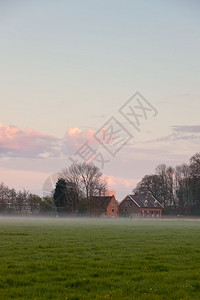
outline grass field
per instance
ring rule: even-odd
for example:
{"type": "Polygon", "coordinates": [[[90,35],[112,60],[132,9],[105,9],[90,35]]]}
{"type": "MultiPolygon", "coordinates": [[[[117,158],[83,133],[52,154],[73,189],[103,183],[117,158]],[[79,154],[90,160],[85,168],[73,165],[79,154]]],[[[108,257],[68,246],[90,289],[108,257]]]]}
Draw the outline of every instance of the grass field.
{"type": "Polygon", "coordinates": [[[190,221],[165,221],[153,220],[149,221],[119,220],[88,220],[84,219],[74,220],[63,219],[47,220],[38,220],[6,219],[0,218],[0,299],[115,299],[200,299],[200,222],[190,221]]]}

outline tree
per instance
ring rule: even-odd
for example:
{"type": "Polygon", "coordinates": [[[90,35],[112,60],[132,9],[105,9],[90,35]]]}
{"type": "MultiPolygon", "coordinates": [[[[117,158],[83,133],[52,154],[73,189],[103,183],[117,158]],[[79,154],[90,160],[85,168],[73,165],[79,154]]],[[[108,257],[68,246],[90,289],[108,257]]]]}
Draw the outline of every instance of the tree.
{"type": "Polygon", "coordinates": [[[54,203],[56,207],[58,212],[60,212],[64,210],[64,207],[66,211],[67,209],[67,187],[65,179],[59,178],[56,184],[54,195],[53,194],[54,203]]]}
{"type": "Polygon", "coordinates": [[[146,193],[149,193],[157,199],[160,199],[161,197],[162,192],[161,191],[162,179],[159,175],[155,174],[153,175],[148,175],[144,176],[142,180],[138,183],[136,189],[135,188],[134,192],[146,193]]]}
{"type": "Polygon", "coordinates": [[[184,211],[185,207],[192,208],[194,213],[200,213],[200,153],[197,153],[190,158],[189,164],[184,164],[173,167],[169,166],[168,168],[165,164],[158,165],[155,170],[155,174],[149,175],[144,176],[142,180],[138,183],[134,191],[150,193],[161,202],[164,206],[169,208],[174,209],[178,208],[184,211]]]}
{"type": "Polygon", "coordinates": [[[53,194],[51,198],[51,196],[47,196],[43,197],[41,202],[40,205],[40,214],[56,215],[56,207],[54,203],[53,194]]]}
{"type": "Polygon", "coordinates": [[[8,212],[15,213],[15,209],[16,209],[15,207],[16,203],[17,191],[16,193],[15,189],[11,188],[13,189],[9,189],[9,202],[7,204],[7,208],[8,212]]]}
{"type": "Polygon", "coordinates": [[[175,195],[174,176],[175,176],[173,167],[168,167],[164,164],[160,164],[162,165],[157,166],[155,170],[155,174],[149,175],[144,176],[142,180],[138,183],[136,189],[133,191],[149,193],[157,199],[159,200],[159,202],[165,206],[174,207],[176,207],[175,195]]]}
{"type": "Polygon", "coordinates": [[[171,207],[176,207],[176,203],[175,190],[175,180],[174,182],[175,176],[175,172],[174,168],[170,166],[166,170],[166,189],[167,193],[168,205],[171,207]]]}
{"type": "Polygon", "coordinates": [[[183,207],[185,204],[190,202],[190,169],[188,165],[187,164],[183,164],[175,167],[175,189],[179,207],[183,207]]]}
{"type": "Polygon", "coordinates": [[[20,214],[23,213],[27,213],[28,209],[28,198],[29,192],[25,190],[17,192],[15,202],[15,210],[19,212],[20,214]]]}
{"type": "Polygon", "coordinates": [[[164,206],[168,205],[168,198],[167,181],[166,174],[167,166],[165,164],[161,164],[157,166],[155,170],[156,174],[158,174],[160,177],[160,201],[164,206]]]}
{"type": "Polygon", "coordinates": [[[77,209],[78,201],[78,195],[76,190],[74,187],[73,183],[67,182],[63,178],[59,178],[56,184],[56,186],[55,191],[53,196],[54,200],[54,203],[57,208],[57,211],[60,212],[71,213],[75,213],[77,209]]]}
{"type": "Polygon", "coordinates": [[[196,164],[199,168],[198,169],[200,172],[200,153],[196,153],[195,155],[190,158],[190,163],[192,164],[196,164]]]}
{"type": "Polygon", "coordinates": [[[8,189],[8,187],[3,184],[5,183],[1,183],[0,186],[0,212],[6,212],[8,204],[9,187],[8,189]]]}
{"type": "Polygon", "coordinates": [[[198,202],[199,206],[200,204],[200,153],[196,153],[195,155],[191,157],[189,166],[190,168],[190,186],[191,194],[190,199],[191,197],[191,203],[194,204],[198,202]]]}
{"type": "Polygon", "coordinates": [[[28,205],[30,209],[31,214],[35,213],[35,212],[39,213],[40,207],[42,200],[38,195],[33,194],[29,194],[28,199],[28,205]]]}
{"type": "Polygon", "coordinates": [[[102,189],[105,189],[107,185],[106,180],[103,176],[103,175],[99,168],[92,163],[87,163],[83,162],[85,163],[74,163],[68,168],[63,169],[60,174],[60,177],[64,179],[67,184],[75,191],[76,191],[78,197],[76,205],[80,199],[86,198],[87,204],[87,212],[91,214],[92,205],[91,200],[92,202],[92,196],[99,195],[99,191],[102,189]]]}

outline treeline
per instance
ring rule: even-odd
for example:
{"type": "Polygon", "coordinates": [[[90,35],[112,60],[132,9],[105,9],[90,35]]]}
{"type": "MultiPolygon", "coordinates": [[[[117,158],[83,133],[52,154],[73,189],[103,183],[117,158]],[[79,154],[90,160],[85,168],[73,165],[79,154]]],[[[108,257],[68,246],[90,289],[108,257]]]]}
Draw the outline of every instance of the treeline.
{"type": "Polygon", "coordinates": [[[15,189],[11,188],[10,188],[3,183],[0,183],[0,214],[24,215],[46,214],[55,215],[56,210],[53,201],[53,197],[39,197],[38,195],[32,194],[25,190],[21,191],[16,191],[15,189]]]}
{"type": "Polygon", "coordinates": [[[188,164],[184,164],[178,165],[174,167],[163,164],[159,165],[156,169],[154,174],[144,176],[142,180],[138,183],[134,192],[150,193],[164,206],[166,211],[173,212],[173,210],[184,214],[200,214],[200,152],[191,157],[188,164]]]}
{"type": "Polygon", "coordinates": [[[64,214],[77,215],[90,215],[92,212],[92,197],[99,194],[101,190],[105,189],[107,185],[105,178],[98,167],[91,163],[74,163],[68,168],[64,168],[60,173],[54,189],[49,192],[49,196],[43,197],[30,193],[25,190],[21,191],[17,191],[13,188],[11,189],[3,183],[0,184],[0,214],[27,215],[42,215],[47,214],[56,216],[64,214]]]}

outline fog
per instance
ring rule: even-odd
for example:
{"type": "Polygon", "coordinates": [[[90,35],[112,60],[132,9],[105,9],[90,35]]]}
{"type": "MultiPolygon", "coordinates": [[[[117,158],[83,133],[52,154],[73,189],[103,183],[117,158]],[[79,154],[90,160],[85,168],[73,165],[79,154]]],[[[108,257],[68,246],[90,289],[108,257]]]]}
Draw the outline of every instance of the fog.
{"type": "Polygon", "coordinates": [[[34,216],[28,216],[26,215],[22,216],[0,215],[0,221],[6,221],[19,223],[34,223],[38,224],[38,222],[49,223],[55,224],[58,223],[65,223],[82,224],[86,224],[90,223],[94,224],[96,221],[96,224],[106,224],[111,223],[109,224],[137,223],[148,223],[146,222],[153,223],[158,223],[166,221],[174,221],[178,222],[187,221],[200,221],[200,217],[198,216],[190,217],[192,216],[164,216],[160,218],[140,218],[120,217],[116,218],[96,217],[80,216],[82,217],[72,216],[48,216],[44,215],[34,216]]]}

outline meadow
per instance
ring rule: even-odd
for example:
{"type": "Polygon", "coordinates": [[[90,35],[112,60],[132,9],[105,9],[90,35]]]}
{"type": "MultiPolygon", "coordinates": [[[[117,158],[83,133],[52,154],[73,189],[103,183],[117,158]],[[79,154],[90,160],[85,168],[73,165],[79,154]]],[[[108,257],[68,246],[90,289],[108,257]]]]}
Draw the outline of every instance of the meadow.
{"type": "Polygon", "coordinates": [[[200,221],[176,221],[115,219],[110,220],[106,219],[54,219],[50,220],[40,219],[10,219],[0,218],[0,299],[55,299],[141,299],[200,299],[200,221]]]}

